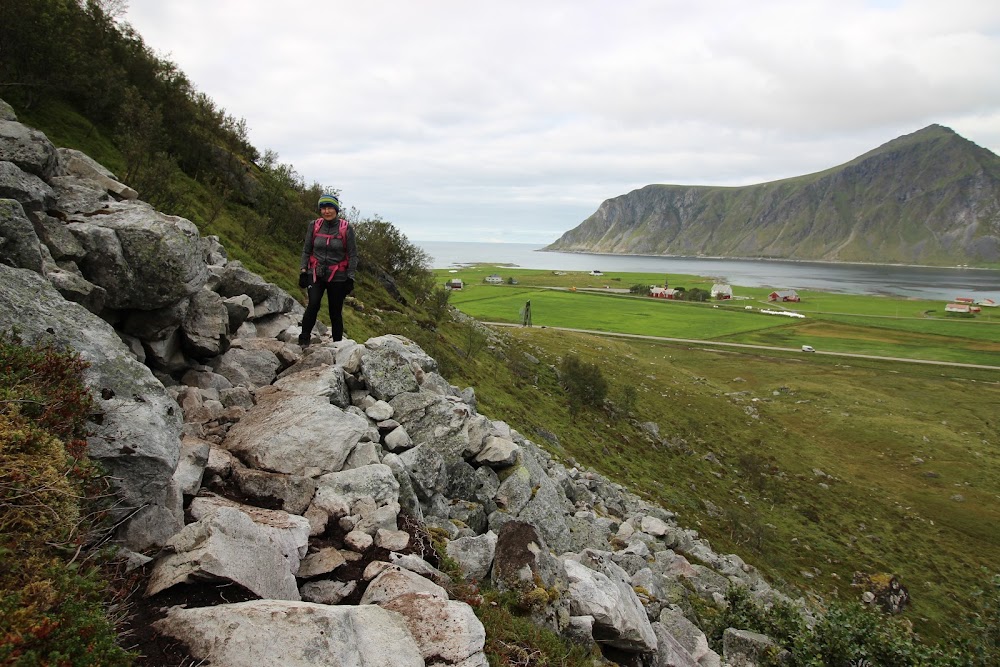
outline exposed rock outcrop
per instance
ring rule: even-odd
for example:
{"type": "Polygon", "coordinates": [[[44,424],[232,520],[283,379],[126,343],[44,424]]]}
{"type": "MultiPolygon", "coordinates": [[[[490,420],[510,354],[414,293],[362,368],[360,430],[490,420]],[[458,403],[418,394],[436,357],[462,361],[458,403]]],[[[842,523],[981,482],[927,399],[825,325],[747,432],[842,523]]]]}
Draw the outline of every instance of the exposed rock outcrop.
{"type": "Polygon", "coordinates": [[[515,594],[522,609],[555,632],[652,664],[720,664],[696,625],[682,614],[686,596],[718,605],[730,583],[741,583],[761,597],[781,596],[737,556],[719,554],[666,510],[649,504],[598,474],[561,463],[509,425],[478,413],[474,391],[451,386],[437,371],[437,363],[411,340],[395,335],[335,343],[323,337],[305,351],[295,345],[301,308],[289,295],[230,261],[216,239],[200,238],[191,222],[155,212],[105,169],[79,153],[55,150],[43,136],[10,119],[0,122],[0,192],[16,193],[18,199],[0,199],[0,330],[16,329],[23,341],[72,348],[91,364],[84,377],[99,406],[88,451],[114,474],[120,495],[121,543],[153,556],[146,594],[151,605],[196,583],[221,582],[259,600],[165,609],[155,628],[189,648],[191,660],[230,665],[486,665],[484,628],[467,602],[451,599],[452,584],[427,541],[430,532],[440,539],[468,582],[487,582],[515,594]],[[33,178],[46,187],[21,188],[33,178]]]}

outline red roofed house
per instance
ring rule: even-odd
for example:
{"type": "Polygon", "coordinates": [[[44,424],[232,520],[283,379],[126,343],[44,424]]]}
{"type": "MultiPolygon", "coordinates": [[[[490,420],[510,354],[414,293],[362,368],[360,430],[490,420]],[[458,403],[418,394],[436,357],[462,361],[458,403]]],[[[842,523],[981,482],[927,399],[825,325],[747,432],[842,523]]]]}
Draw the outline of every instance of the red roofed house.
{"type": "Polygon", "coordinates": [[[967,304],[954,303],[950,303],[945,306],[945,312],[960,313],[970,313],[972,308],[967,304]]]}
{"type": "Polygon", "coordinates": [[[778,291],[771,292],[768,297],[769,301],[799,302],[800,298],[795,290],[776,290],[778,291]]]}

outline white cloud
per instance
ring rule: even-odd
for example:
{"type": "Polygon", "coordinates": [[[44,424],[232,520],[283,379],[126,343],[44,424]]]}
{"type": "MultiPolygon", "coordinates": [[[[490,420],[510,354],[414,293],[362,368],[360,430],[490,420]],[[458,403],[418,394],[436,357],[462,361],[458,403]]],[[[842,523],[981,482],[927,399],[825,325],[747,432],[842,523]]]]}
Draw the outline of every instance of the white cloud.
{"type": "Polygon", "coordinates": [[[177,63],[194,84],[233,115],[246,118],[257,148],[274,150],[306,179],[341,188],[346,203],[391,220],[415,240],[447,238],[548,242],[580,222],[606,199],[653,182],[741,185],[817,171],[845,162],[893,138],[937,122],[998,153],[1000,147],[1000,5],[973,0],[934,1],[780,0],[752,3],[722,0],[701,3],[643,0],[561,0],[478,3],[455,0],[357,2],[308,0],[264,1],[131,0],[127,17],[153,49],[177,63]]]}

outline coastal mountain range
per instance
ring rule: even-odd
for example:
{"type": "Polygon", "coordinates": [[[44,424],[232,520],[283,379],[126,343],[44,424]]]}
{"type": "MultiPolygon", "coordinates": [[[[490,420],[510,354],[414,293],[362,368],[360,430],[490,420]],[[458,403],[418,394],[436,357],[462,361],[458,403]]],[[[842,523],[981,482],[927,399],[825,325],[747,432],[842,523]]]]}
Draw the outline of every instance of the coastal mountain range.
{"type": "Polygon", "coordinates": [[[933,125],[895,139],[840,166],[812,174],[760,184],[738,187],[693,186],[653,184],[603,202],[595,213],[544,249],[553,251],[673,256],[702,256],[900,264],[984,266],[1000,262],[1000,157],[942,125],[933,125]]]}

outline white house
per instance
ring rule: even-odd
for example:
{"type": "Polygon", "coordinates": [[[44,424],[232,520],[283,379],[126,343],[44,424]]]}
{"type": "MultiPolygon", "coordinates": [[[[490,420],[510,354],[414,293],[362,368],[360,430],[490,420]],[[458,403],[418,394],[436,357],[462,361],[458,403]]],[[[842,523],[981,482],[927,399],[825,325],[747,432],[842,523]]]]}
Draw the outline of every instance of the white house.
{"type": "Polygon", "coordinates": [[[721,300],[733,298],[732,286],[725,284],[718,283],[712,285],[711,292],[711,298],[721,300]]]}
{"type": "Polygon", "coordinates": [[[485,282],[489,284],[502,284],[503,280],[501,276],[497,274],[491,274],[485,278],[485,282]]]}
{"type": "Polygon", "coordinates": [[[464,285],[462,280],[458,278],[452,278],[445,283],[445,288],[452,290],[462,290],[464,285]]]}
{"type": "Polygon", "coordinates": [[[648,296],[656,298],[667,298],[667,291],[665,288],[656,286],[650,286],[648,296]]]}

